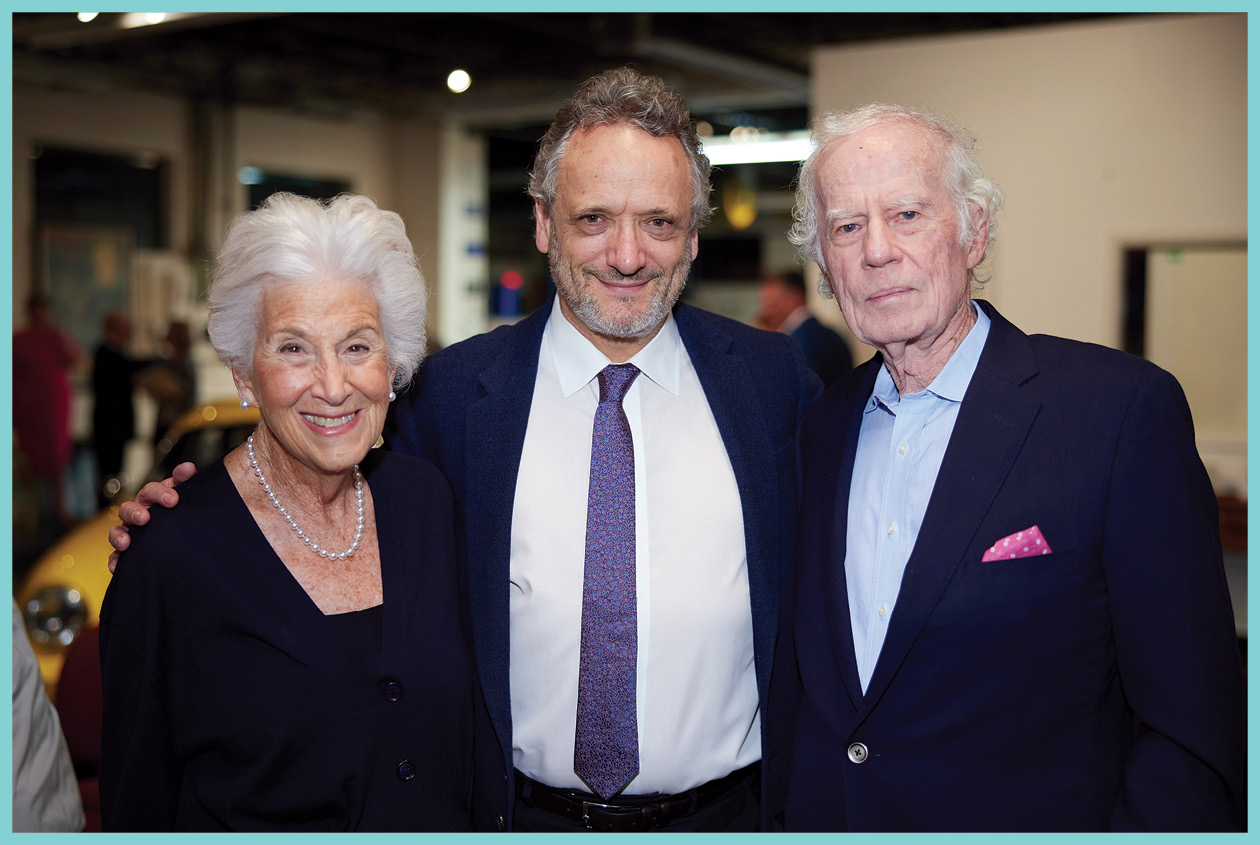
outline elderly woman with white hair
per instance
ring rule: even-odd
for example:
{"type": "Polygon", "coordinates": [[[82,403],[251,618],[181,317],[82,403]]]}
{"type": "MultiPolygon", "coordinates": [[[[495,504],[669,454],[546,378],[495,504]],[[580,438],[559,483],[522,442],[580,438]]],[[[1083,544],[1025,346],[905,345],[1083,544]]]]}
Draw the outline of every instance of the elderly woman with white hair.
{"type": "Polygon", "coordinates": [[[440,471],[421,459],[374,450],[394,391],[412,378],[424,352],[425,288],[401,219],[364,197],[344,195],[326,203],[278,193],[257,210],[237,217],[229,231],[209,294],[211,343],[231,370],[243,404],[258,406],[262,421],[245,443],[180,486],[181,507],[153,515],[121,558],[101,611],[101,645],[105,704],[100,777],[104,826],[114,830],[462,830],[472,825],[474,719],[480,705],[455,559],[451,492],[440,471]]]}

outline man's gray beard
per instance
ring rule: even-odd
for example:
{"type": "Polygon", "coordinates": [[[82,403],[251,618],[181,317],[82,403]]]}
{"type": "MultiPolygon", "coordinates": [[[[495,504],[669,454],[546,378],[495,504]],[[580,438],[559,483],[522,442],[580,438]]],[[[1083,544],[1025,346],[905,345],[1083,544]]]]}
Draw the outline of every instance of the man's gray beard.
{"type": "Polygon", "coordinates": [[[682,272],[682,278],[676,290],[670,291],[671,283],[660,284],[661,277],[649,281],[653,286],[652,299],[647,310],[641,314],[633,313],[622,319],[601,312],[590,285],[582,285],[581,272],[572,263],[565,261],[554,234],[548,256],[551,273],[558,292],[581,322],[588,328],[598,334],[609,337],[623,339],[642,337],[653,333],[664,321],[685,288],[691,265],[690,255],[684,255],[684,261],[675,267],[675,273],[682,272]]]}

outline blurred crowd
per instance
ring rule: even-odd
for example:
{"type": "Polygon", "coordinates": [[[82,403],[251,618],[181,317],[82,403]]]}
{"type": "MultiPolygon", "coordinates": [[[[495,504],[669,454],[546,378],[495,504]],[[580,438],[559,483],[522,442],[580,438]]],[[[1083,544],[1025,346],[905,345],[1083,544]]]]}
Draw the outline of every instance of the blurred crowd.
{"type": "Polygon", "coordinates": [[[57,322],[51,302],[37,293],[27,303],[25,323],[13,336],[14,578],[15,588],[35,558],[73,526],[109,504],[126,487],[125,458],[129,444],[139,437],[156,447],[173,421],[193,404],[196,393],[196,373],[190,357],[191,337],[187,322],[170,321],[162,338],[160,354],[151,358],[133,355],[133,322],[127,313],[111,310],[102,318],[100,338],[89,356],[90,341],[81,342],[57,322]],[[155,408],[152,427],[137,431],[136,395],[151,397],[155,408]],[[74,421],[77,417],[75,402],[91,402],[90,428],[76,436],[74,421]]]}

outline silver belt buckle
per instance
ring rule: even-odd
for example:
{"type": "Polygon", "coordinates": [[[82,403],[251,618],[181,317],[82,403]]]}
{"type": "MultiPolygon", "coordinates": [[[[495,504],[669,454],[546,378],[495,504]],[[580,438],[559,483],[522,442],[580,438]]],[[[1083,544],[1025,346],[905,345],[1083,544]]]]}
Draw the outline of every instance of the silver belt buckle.
{"type": "Polygon", "coordinates": [[[605,804],[597,802],[582,801],[582,821],[587,830],[593,830],[590,820],[589,812],[592,807],[603,809],[603,810],[616,812],[623,809],[617,805],[605,804]]]}
{"type": "Polygon", "coordinates": [[[590,820],[589,811],[592,806],[602,806],[604,805],[594,804],[592,802],[582,801],[582,820],[586,829],[593,830],[590,820]]]}

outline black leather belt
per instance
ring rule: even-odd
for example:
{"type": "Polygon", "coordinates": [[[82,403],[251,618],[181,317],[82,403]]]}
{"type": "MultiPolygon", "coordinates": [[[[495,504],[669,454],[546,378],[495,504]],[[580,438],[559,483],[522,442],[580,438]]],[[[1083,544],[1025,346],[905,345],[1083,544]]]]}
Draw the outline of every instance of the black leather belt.
{"type": "Polygon", "coordinates": [[[515,772],[516,796],[537,808],[577,821],[590,830],[606,832],[631,832],[657,829],[722,797],[744,782],[749,782],[754,794],[759,796],[760,762],[682,793],[667,795],[626,796],[603,799],[591,793],[550,787],[528,778],[519,772],[515,772]]]}

